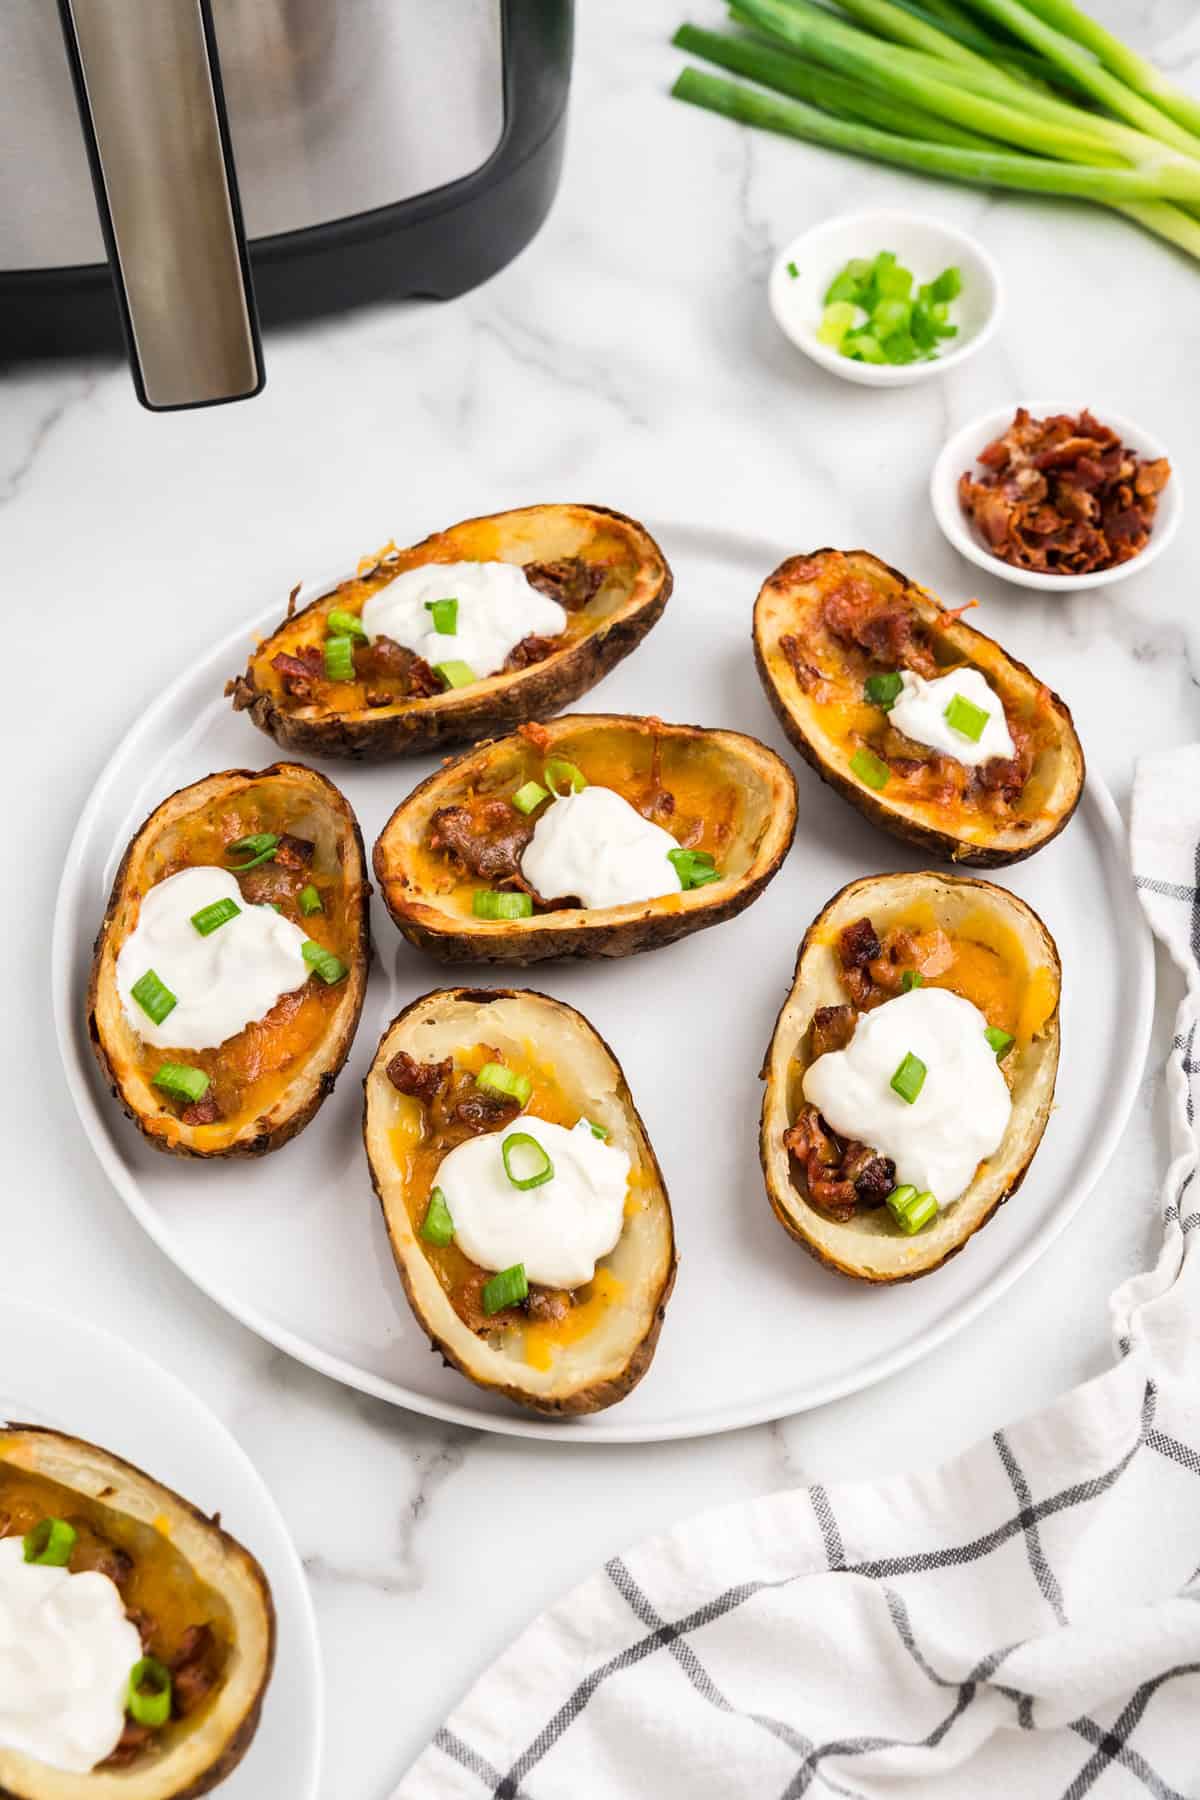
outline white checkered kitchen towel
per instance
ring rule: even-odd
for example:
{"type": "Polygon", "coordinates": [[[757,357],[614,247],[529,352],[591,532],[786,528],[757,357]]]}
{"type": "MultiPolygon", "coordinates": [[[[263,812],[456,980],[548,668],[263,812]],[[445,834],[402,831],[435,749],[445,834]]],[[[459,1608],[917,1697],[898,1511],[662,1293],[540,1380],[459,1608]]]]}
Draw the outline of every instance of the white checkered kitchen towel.
{"type": "Polygon", "coordinates": [[[1125,1283],[1111,1300],[1118,1360],[1109,1372],[929,1474],[789,1492],[705,1514],[614,1560],[535,1622],[472,1690],[399,1786],[393,1800],[780,1800],[830,1794],[865,1800],[1114,1800],[1125,1795],[1200,1800],[1200,1220],[1193,1052],[1200,1012],[1200,746],[1142,763],[1135,786],[1132,839],[1137,885],[1154,930],[1188,978],[1167,1073],[1173,1156],[1162,1199],[1163,1244],[1156,1268],[1125,1283]]]}

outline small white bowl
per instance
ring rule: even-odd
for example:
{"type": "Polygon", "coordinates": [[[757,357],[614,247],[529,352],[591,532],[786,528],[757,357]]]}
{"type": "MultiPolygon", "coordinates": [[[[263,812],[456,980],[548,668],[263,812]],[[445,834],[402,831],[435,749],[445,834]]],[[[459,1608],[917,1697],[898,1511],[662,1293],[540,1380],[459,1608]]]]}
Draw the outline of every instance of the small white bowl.
{"type": "MultiPolygon", "coordinates": [[[[1027,570],[1006,562],[990,550],[972,520],[963,512],[958,495],[958,483],[963,471],[981,471],[976,454],[1007,429],[1018,407],[1010,405],[979,418],[956,433],[944,446],[931,472],[930,495],[935,518],[945,537],[963,556],[988,573],[1017,585],[1045,591],[1063,592],[1107,586],[1147,569],[1167,547],[1177,531],[1184,506],[1179,473],[1173,462],[1169,482],[1159,495],[1157,512],[1145,548],[1135,556],[1110,568],[1068,575],[1027,570]]],[[[1169,455],[1163,444],[1132,421],[1102,405],[1090,407],[1094,417],[1117,432],[1125,445],[1146,460],[1169,455]]],[[[1020,401],[1036,419],[1063,412],[1078,414],[1082,405],[1020,401]]]]}
{"type": "Polygon", "coordinates": [[[879,387],[902,387],[933,379],[962,364],[990,339],[1002,315],[1003,301],[999,271],[985,250],[972,238],[931,218],[896,210],[876,210],[836,216],[794,239],[782,250],[769,278],[769,302],[776,321],[785,335],[815,363],[851,383],[879,387]],[[884,248],[894,251],[899,263],[913,272],[915,286],[932,280],[949,264],[960,267],[964,288],[952,307],[951,320],[959,328],[957,337],[946,340],[936,359],[904,365],[877,365],[853,361],[816,339],[824,308],[824,294],[835,276],[852,257],[871,258],[884,248]],[[789,264],[795,264],[797,276],[789,274],[789,264]]]}

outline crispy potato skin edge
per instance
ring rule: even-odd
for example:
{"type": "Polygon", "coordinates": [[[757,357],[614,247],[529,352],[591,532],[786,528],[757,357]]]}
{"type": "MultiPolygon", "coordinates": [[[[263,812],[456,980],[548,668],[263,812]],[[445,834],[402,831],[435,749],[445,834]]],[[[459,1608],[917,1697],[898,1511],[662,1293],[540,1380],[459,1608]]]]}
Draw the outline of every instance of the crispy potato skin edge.
{"type": "Polygon", "coordinates": [[[512,1384],[484,1382],[458,1358],[449,1344],[429,1327],[417,1305],[404,1257],[388,1230],[381,1183],[368,1149],[366,1158],[396,1267],[411,1311],[434,1352],[475,1386],[500,1394],[523,1409],[551,1419],[572,1419],[603,1410],[626,1398],[643,1378],[652,1363],[676,1277],[679,1261],[669,1196],[656,1154],[619,1063],[611,1047],[584,1016],[563,1002],[534,990],[456,988],[430,991],[414,1000],[391,1020],[382,1033],[379,1048],[364,1081],[363,1134],[366,1147],[367,1084],[395,1027],[437,994],[449,999],[477,1000],[480,1004],[528,995],[576,1014],[599,1041],[618,1073],[630,1112],[650,1156],[656,1178],[665,1201],[671,1236],[671,1260],[656,1302],[651,1322],[619,1376],[585,1386],[574,1393],[550,1400],[541,1399],[512,1384]]]}
{"type": "MultiPolygon", "coordinates": [[[[773,712],[789,740],[818,777],[880,829],[958,866],[987,869],[1009,866],[1036,854],[1061,832],[1073,816],[1082,795],[1086,766],[1069,707],[1057,693],[1047,689],[1060,724],[1079,748],[1079,778],[1072,802],[1043,834],[1021,849],[1007,850],[971,843],[949,832],[898,816],[881,797],[830,767],[778,689],[771,674],[762,645],[756,603],[753,630],[753,647],[757,672],[773,712]]],[[[995,647],[1016,672],[1036,680],[1031,670],[992,639],[960,620],[957,628],[995,647]]],[[[907,576],[871,553],[860,549],[840,553],[850,556],[867,556],[908,591],[916,586],[907,576]]],[[[799,556],[814,558],[836,553],[827,546],[799,556]]],[[[766,579],[765,588],[786,564],[766,579]]]]}
{"type": "MultiPolygon", "coordinates": [[[[325,1069],[305,1103],[274,1122],[265,1114],[252,1137],[242,1132],[231,1144],[205,1149],[185,1140],[171,1143],[152,1129],[141,1113],[126,1099],[104,1043],[96,1012],[100,965],[133,852],[160,809],[201,783],[187,784],[159,802],[134,833],[122,857],[94,944],[87,994],[87,1035],[107,1089],[147,1142],[163,1154],[207,1160],[258,1157],[281,1148],[304,1129],[331,1092],[352,1047],[361,1016],[371,950],[369,909],[370,887],[365,849],[357,818],[341,791],[316,771],[305,769],[305,773],[329,789],[328,801],[350,835],[362,874],[362,894],[357,941],[353,947],[354,966],[361,971],[359,999],[329,1068],[325,1069]]],[[[238,769],[221,772],[231,780],[255,781],[285,777],[290,765],[277,762],[260,771],[238,769]]]]}

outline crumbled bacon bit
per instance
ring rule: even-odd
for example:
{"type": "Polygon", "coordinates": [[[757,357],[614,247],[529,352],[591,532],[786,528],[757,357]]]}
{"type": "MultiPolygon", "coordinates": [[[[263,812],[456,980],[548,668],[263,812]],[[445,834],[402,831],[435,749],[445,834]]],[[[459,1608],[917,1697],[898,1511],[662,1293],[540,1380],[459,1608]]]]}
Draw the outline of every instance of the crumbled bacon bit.
{"type": "Polygon", "coordinates": [[[503,666],[506,671],[523,669],[543,660],[560,647],[553,639],[531,633],[518,642],[509,653],[503,666]]]}
{"type": "Polygon", "coordinates": [[[274,861],[287,869],[302,869],[312,862],[314,851],[314,844],[310,841],[286,833],[280,836],[275,852],[274,861]]]}
{"type": "Polygon", "coordinates": [[[271,665],[281,676],[285,692],[298,699],[310,699],[319,683],[324,680],[324,662],[321,650],[314,645],[298,649],[296,654],[278,653],[272,658],[271,665]]]}
{"type": "Polygon", "coordinates": [[[183,1109],[180,1115],[182,1122],[189,1127],[212,1124],[218,1121],[221,1115],[218,1103],[210,1092],[201,1100],[187,1104],[183,1109]]]}
{"type": "Polygon", "coordinates": [[[524,575],[529,584],[571,612],[579,611],[593,598],[603,584],[608,571],[604,564],[577,557],[567,557],[545,562],[534,562],[524,565],[524,575]]]}
{"type": "Polygon", "coordinates": [[[938,673],[936,662],[923,638],[918,616],[902,595],[889,595],[875,586],[865,575],[851,572],[825,595],[822,607],[822,622],[834,637],[863,650],[874,660],[889,668],[907,668],[930,678],[938,673]]]}
{"type": "Polygon", "coordinates": [[[398,1092],[429,1103],[450,1079],[453,1072],[453,1062],[450,1058],[434,1063],[421,1063],[403,1051],[398,1051],[385,1068],[388,1079],[398,1092]]]}
{"type": "Polygon", "coordinates": [[[959,500],[964,511],[973,521],[991,552],[1014,566],[1045,573],[1075,574],[1110,568],[1132,559],[1146,547],[1157,509],[1157,498],[1171,475],[1167,458],[1145,461],[1121,443],[1118,434],[1085,409],[1077,416],[1060,413],[1039,421],[1020,407],[1008,429],[977,455],[987,473],[977,480],[970,469],[959,478],[959,500]]]}

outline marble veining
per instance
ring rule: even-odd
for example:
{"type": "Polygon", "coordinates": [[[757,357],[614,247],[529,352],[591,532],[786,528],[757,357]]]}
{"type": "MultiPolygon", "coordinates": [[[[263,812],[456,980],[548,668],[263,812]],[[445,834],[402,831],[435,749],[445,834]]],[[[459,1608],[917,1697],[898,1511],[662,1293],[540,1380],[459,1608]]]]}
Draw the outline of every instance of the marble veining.
{"type": "MultiPolygon", "coordinates": [[[[892,1381],[819,1412],[703,1442],[596,1449],[493,1437],[415,1417],[336,1386],[255,1339],[192,1288],[147,1241],[94,1164],[63,1088],[49,1015],[46,944],[63,851],[96,773],[131,719],[188,659],[306,574],[348,562],[393,534],[405,541],[467,514],[553,497],[598,500],[660,524],[698,520],[796,546],[862,542],[954,598],[981,597],[985,624],[1069,695],[1090,759],[1124,800],[1136,754],[1196,737],[1200,670],[1200,487],[1176,545],[1150,575],[1093,596],[1020,593],[958,561],[937,532],[926,502],[927,471],[948,431],[984,410],[1029,395],[1132,414],[1165,440],[1190,487],[1196,475],[1193,369],[1200,364],[1200,268],[1102,210],[954,189],[738,129],[664,98],[681,59],[666,40],[683,14],[718,23],[717,0],[582,3],[567,169],[557,207],[534,245],[497,279],[453,305],[398,304],[268,338],[268,389],[252,404],[152,419],[137,408],[126,374],[100,361],[7,370],[0,419],[0,553],[6,578],[9,895],[0,1089],[11,1105],[1,1289],[34,1295],[119,1331],[188,1380],[252,1454],[280,1503],[310,1574],[331,1690],[325,1800],[380,1800],[461,1692],[532,1614],[614,1551],[694,1510],[810,1479],[866,1476],[944,1456],[1106,1365],[1106,1294],[1154,1252],[1151,1200],[1162,1168],[1159,1078],[1175,990],[1163,974],[1154,1049],[1132,1121],[1105,1181],[1035,1270],[943,1350],[892,1381]],[[1003,268],[1010,308],[994,346],[942,382],[889,395],[854,389],[808,365],[772,326],[762,286],[774,251],[805,225],[836,209],[894,203],[936,212],[982,236],[1003,268]],[[64,627],[51,640],[39,615],[51,587],[64,627]]],[[[1103,1],[1095,10],[1193,82],[1200,41],[1187,0],[1103,1]]]]}

